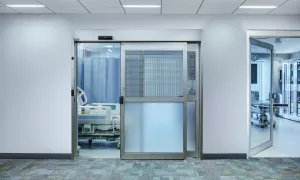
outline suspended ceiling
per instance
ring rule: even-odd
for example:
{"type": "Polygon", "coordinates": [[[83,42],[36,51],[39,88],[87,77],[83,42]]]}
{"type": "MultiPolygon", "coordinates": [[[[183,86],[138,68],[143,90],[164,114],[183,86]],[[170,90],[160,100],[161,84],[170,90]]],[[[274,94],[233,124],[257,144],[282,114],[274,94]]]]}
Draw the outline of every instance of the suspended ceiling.
{"type": "Polygon", "coordinates": [[[88,14],[102,13],[109,14],[300,14],[300,0],[0,0],[0,13],[58,13],[56,14],[65,13],[88,14]],[[275,9],[240,9],[240,5],[247,6],[279,6],[275,9]],[[125,5],[159,5],[162,7],[156,8],[130,8],[122,7],[125,5]],[[30,5],[43,5],[46,7],[40,8],[34,8],[6,7],[6,5],[17,5],[15,4],[30,5]]]}

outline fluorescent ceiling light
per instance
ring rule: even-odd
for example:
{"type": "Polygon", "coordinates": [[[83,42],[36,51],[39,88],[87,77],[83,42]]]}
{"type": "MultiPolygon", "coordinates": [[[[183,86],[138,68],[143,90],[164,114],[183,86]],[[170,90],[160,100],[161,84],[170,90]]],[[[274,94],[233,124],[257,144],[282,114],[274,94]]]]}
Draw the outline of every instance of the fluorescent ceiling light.
{"type": "Polygon", "coordinates": [[[274,9],[278,7],[279,6],[241,6],[238,8],[247,9],[274,9]]]}
{"type": "Polygon", "coordinates": [[[112,50],[110,49],[107,50],[110,52],[112,52],[112,50]]]}
{"type": "Polygon", "coordinates": [[[41,8],[46,6],[42,5],[6,5],[7,7],[18,8],[18,7],[23,8],[23,7],[26,8],[41,8]]]}
{"type": "Polygon", "coordinates": [[[108,45],[104,47],[108,48],[113,48],[113,46],[111,45],[108,45]]]}
{"type": "Polygon", "coordinates": [[[296,50],[289,49],[287,50],[283,50],[282,53],[293,53],[298,51],[296,50]]]}
{"type": "Polygon", "coordinates": [[[123,5],[124,8],[161,8],[161,5],[123,5]]]}

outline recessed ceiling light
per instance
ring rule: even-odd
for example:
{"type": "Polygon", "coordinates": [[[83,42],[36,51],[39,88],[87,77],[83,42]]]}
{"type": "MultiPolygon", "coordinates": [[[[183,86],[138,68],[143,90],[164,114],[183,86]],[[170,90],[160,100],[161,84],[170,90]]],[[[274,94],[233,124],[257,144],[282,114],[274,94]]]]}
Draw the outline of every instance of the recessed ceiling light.
{"type": "Polygon", "coordinates": [[[278,7],[279,6],[241,6],[238,8],[247,9],[274,9],[278,7]]]}
{"type": "Polygon", "coordinates": [[[161,5],[123,5],[124,8],[161,8],[161,5]]]}
{"type": "Polygon", "coordinates": [[[23,7],[26,8],[41,8],[46,6],[42,5],[6,5],[7,7],[18,8],[18,7],[23,8],[23,7]]]}

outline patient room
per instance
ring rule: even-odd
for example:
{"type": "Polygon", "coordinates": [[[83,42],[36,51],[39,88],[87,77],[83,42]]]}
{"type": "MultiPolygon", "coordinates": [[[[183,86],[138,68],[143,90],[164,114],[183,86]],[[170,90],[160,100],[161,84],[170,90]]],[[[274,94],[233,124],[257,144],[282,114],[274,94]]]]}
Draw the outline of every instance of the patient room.
{"type": "Polygon", "coordinates": [[[77,111],[78,141],[77,156],[85,158],[120,158],[120,106],[119,102],[120,92],[120,43],[77,43],[76,50],[76,62],[77,66],[76,70],[77,92],[77,111]]]}

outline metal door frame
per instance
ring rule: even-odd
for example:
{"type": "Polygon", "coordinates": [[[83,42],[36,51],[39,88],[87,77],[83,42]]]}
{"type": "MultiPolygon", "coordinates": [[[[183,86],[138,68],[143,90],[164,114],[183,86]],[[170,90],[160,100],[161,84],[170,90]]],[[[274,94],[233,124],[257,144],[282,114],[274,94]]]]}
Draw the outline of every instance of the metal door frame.
{"type": "MultiPolygon", "coordinates": [[[[252,38],[300,38],[300,31],[298,30],[262,30],[248,29],[247,32],[247,42],[249,42],[249,39],[252,38]]],[[[251,157],[251,129],[250,131],[251,125],[251,99],[251,90],[250,92],[251,86],[251,79],[250,81],[251,75],[251,63],[250,54],[251,56],[250,47],[250,43],[247,43],[247,47],[248,69],[248,85],[247,89],[248,93],[248,109],[247,107],[248,115],[247,126],[248,126],[247,130],[248,138],[248,149],[247,158],[251,157]]],[[[271,69],[271,74],[273,71],[273,69],[271,69]]],[[[273,128],[271,131],[273,132],[273,128]]]]}
{"type": "MultiPolygon", "coordinates": [[[[203,148],[203,130],[202,126],[203,122],[202,117],[203,112],[202,103],[203,105],[202,97],[203,69],[201,57],[202,52],[201,48],[202,34],[202,30],[198,29],[184,29],[162,30],[126,30],[105,29],[101,30],[75,30],[73,38],[74,47],[73,51],[74,55],[72,63],[72,82],[74,82],[72,85],[72,89],[76,95],[76,89],[77,83],[76,79],[77,73],[77,59],[76,61],[77,50],[76,43],[127,43],[125,42],[138,43],[159,42],[166,43],[177,42],[192,43],[200,45],[199,46],[197,66],[196,73],[197,77],[196,82],[198,94],[196,105],[196,126],[196,155],[198,158],[202,158],[203,148]],[[98,35],[112,35],[114,40],[98,40],[98,35]]],[[[77,98],[72,96],[72,130],[71,134],[72,142],[71,146],[72,152],[72,158],[75,159],[77,158],[77,130],[77,109],[76,105],[77,98]]],[[[192,153],[188,152],[184,155],[190,157],[190,155],[196,156],[192,153]]]]}
{"type": "MultiPolygon", "coordinates": [[[[201,145],[202,140],[199,139],[201,138],[200,131],[202,125],[200,121],[200,117],[202,113],[202,106],[200,102],[202,102],[202,97],[200,101],[201,94],[202,91],[200,87],[203,87],[200,85],[201,79],[200,72],[202,72],[202,70],[200,64],[201,63],[200,58],[200,49],[201,51],[200,43],[187,43],[187,52],[191,51],[195,51],[196,53],[196,65],[195,63],[196,69],[196,75],[195,73],[196,79],[196,95],[190,96],[191,95],[187,95],[187,103],[190,102],[195,102],[196,114],[195,116],[196,118],[195,140],[195,151],[188,151],[187,146],[186,147],[186,157],[201,157],[200,152],[200,145],[202,148],[202,143],[201,145]]],[[[188,74],[188,70],[187,68],[187,72],[188,74]]],[[[186,87],[187,89],[188,91],[188,87],[186,87]]],[[[186,126],[186,130],[187,132],[187,128],[186,126]]],[[[187,137],[186,140],[187,142],[187,137]]]]}
{"type": "Polygon", "coordinates": [[[187,95],[186,91],[187,87],[187,43],[172,43],[164,42],[156,43],[146,42],[144,43],[122,43],[121,46],[121,94],[124,98],[124,104],[121,105],[121,152],[120,150],[121,155],[121,159],[185,159],[186,149],[186,138],[187,136],[186,131],[186,127],[187,119],[186,121],[187,99],[187,95]],[[147,153],[139,152],[125,152],[125,108],[125,103],[137,103],[139,102],[143,102],[147,103],[151,102],[160,103],[183,103],[183,142],[182,153],[173,153],[171,152],[159,153],[145,152],[147,153]],[[163,98],[157,97],[126,97],[125,90],[125,63],[126,65],[125,58],[125,53],[127,49],[134,50],[158,50],[165,51],[170,50],[179,51],[183,51],[183,97],[167,97],[163,98]]]}
{"type": "MultiPolygon", "coordinates": [[[[184,158],[189,157],[193,157],[200,158],[202,157],[203,143],[203,134],[202,123],[203,125],[202,116],[203,111],[202,106],[202,73],[203,71],[201,57],[201,42],[187,42],[187,46],[189,44],[198,45],[198,48],[196,52],[196,96],[187,96],[184,105],[184,113],[187,109],[187,102],[195,102],[196,110],[196,118],[195,151],[187,151],[186,140],[187,142],[187,128],[185,124],[184,150],[184,158]]],[[[129,42],[107,41],[81,41],[78,39],[74,39],[74,57],[72,58],[73,62],[72,72],[73,76],[73,88],[75,96],[77,93],[77,53],[77,44],[80,43],[120,43],[122,48],[122,43],[155,43],[153,42],[129,42]]],[[[72,157],[74,160],[77,156],[78,135],[77,116],[77,98],[74,96],[72,99],[72,157]]],[[[156,154],[157,158],[154,159],[178,159],[178,158],[168,154],[161,157],[161,158],[156,154]]],[[[157,43],[175,43],[173,42],[154,42],[157,43]]],[[[159,98],[150,100],[156,102],[159,98]]],[[[136,158],[136,156],[128,155],[129,157],[136,158]]],[[[122,106],[120,106],[121,113],[123,111],[122,106]]],[[[185,89],[187,89],[187,85],[185,85],[185,89]]],[[[120,63],[123,61],[120,59],[120,63]]],[[[121,114],[121,122],[122,120],[122,116],[121,114]]],[[[184,115],[184,116],[186,120],[186,115],[184,115]]],[[[122,137],[121,139],[121,145],[122,143],[122,137]]],[[[122,130],[121,131],[121,137],[122,135],[122,130]]],[[[187,51],[189,50],[187,47],[187,51]]],[[[120,151],[121,154],[121,148],[120,151]]],[[[187,71],[187,66],[186,69],[187,71]]],[[[173,99],[175,98],[170,98],[173,99]]],[[[122,125],[121,128],[122,129],[122,125]]]]}

